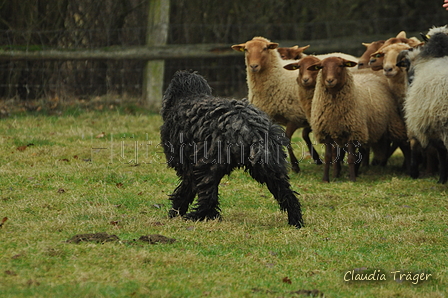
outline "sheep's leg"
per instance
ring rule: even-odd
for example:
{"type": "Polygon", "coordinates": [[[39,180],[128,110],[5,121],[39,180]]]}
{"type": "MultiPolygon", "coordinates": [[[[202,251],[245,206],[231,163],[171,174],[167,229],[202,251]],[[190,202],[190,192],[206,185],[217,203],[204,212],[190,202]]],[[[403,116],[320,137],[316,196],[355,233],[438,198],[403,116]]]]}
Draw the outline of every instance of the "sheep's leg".
{"type": "Polygon", "coordinates": [[[347,159],[349,167],[349,175],[350,181],[355,182],[356,180],[356,165],[357,161],[359,163],[358,157],[356,153],[356,148],[352,141],[348,145],[348,154],[347,159]]]}
{"type": "Polygon", "coordinates": [[[296,130],[297,130],[298,126],[292,122],[288,122],[286,126],[285,134],[286,136],[290,141],[289,145],[287,147],[288,153],[290,157],[291,164],[291,168],[294,172],[298,173],[300,172],[300,168],[299,163],[295,155],[294,154],[291,142],[292,136],[296,130]]]}
{"type": "MultiPolygon", "coordinates": [[[[369,167],[369,160],[370,152],[370,148],[366,146],[363,151],[365,153],[360,157],[362,158],[359,164],[360,167],[361,163],[363,167],[369,167]]],[[[372,164],[373,166],[373,161],[372,164]]]]}
{"type": "Polygon", "coordinates": [[[218,187],[221,180],[226,173],[221,169],[222,165],[218,164],[210,165],[202,166],[194,170],[195,178],[197,187],[198,199],[193,211],[184,216],[185,219],[196,220],[215,219],[220,218],[220,214],[218,192],[218,187]]]}
{"type": "Polygon", "coordinates": [[[335,143],[333,147],[332,145],[332,153],[333,171],[333,176],[334,178],[338,178],[340,176],[342,165],[341,167],[341,162],[343,158],[343,156],[341,159],[341,147],[336,144],[335,143]]]}
{"type": "Polygon", "coordinates": [[[402,152],[404,157],[403,165],[402,166],[402,170],[406,171],[404,172],[408,172],[410,171],[411,157],[411,150],[410,146],[407,142],[403,141],[398,143],[398,146],[402,152]]]}
{"type": "Polygon", "coordinates": [[[418,151],[419,144],[417,140],[413,138],[410,141],[411,156],[410,159],[410,176],[414,179],[418,178],[419,176],[419,161],[418,163],[419,157],[419,149],[418,151]]]}
{"type": "Polygon", "coordinates": [[[308,127],[303,128],[302,133],[302,137],[306,144],[314,162],[318,165],[322,164],[322,162],[317,151],[315,149],[313,145],[309,136],[309,135],[311,132],[312,131],[310,126],[306,126],[308,127]]]}
{"type": "Polygon", "coordinates": [[[324,159],[325,157],[324,169],[323,182],[329,182],[329,176],[330,166],[332,162],[332,158],[333,148],[332,144],[329,141],[325,143],[325,154],[324,159]]]}
{"type": "Polygon", "coordinates": [[[369,151],[369,147],[361,146],[360,145],[359,150],[357,156],[357,160],[355,163],[355,174],[357,178],[359,174],[359,169],[362,163],[364,167],[364,162],[363,162],[366,158],[368,161],[369,151]]]}
{"type": "Polygon", "coordinates": [[[372,146],[372,147],[374,154],[371,165],[376,166],[386,166],[389,158],[397,148],[398,147],[395,141],[393,144],[389,139],[383,136],[377,143],[372,146]]]}
{"type": "Polygon", "coordinates": [[[296,196],[297,193],[291,190],[286,170],[279,166],[271,166],[268,164],[256,164],[248,169],[252,177],[257,181],[262,184],[266,183],[269,190],[277,201],[282,211],[286,211],[288,216],[288,223],[293,226],[300,228],[304,226],[300,203],[296,196]]]}
{"type": "Polygon", "coordinates": [[[446,148],[443,144],[439,144],[436,146],[437,150],[439,159],[439,178],[438,183],[443,184],[447,182],[448,175],[447,177],[448,171],[447,165],[448,161],[447,156],[448,153],[446,148]]]}
{"type": "Polygon", "coordinates": [[[169,212],[169,217],[173,218],[180,215],[181,216],[185,215],[187,211],[189,206],[193,201],[196,195],[195,184],[192,177],[186,176],[188,177],[183,177],[181,182],[179,186],[178,185],[172,195],[170,195],[170,199],[172,202],[172,206],[169,212]]]}
{"type": "Polygon", "coordinates": [[[437,152],[434,147],[435,146],[428,146],[423,153],[423,158],[424,162],[423,163],[425,170],[427,174],[431,175],[435,173],[439,170],[439,160],[437,152]]]}

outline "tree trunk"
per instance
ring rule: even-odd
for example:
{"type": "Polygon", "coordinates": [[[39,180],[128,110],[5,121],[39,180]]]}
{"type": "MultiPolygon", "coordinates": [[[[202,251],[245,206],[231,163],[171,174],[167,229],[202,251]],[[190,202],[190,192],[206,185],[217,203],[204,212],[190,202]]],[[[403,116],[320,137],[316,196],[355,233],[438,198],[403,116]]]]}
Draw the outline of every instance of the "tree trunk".
{"type": "MultiPolygon", "coordinates": [[[[148,47],[165,45],[167,40],[169,23],[170,0],[149,0],[149,8],[146,43],[148,47]]],[[[143,79],[143,96],[150,107],[154,109],[159,109],[161,106],[163,91],[164,67],[164,60],[156,60],[152,61],[147,61],[146,64],[143,79]]]]}

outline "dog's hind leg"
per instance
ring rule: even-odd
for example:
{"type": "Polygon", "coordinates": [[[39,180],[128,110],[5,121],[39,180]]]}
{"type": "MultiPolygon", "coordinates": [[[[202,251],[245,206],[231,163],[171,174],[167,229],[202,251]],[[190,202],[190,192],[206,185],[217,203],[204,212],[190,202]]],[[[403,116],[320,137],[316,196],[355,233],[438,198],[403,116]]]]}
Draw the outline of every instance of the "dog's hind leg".
{"type": "Polygon", "coordinates": [[[204,165],[195,169],[194,173],[195,173],[198,196],[197,204],[195,206],[194,210],[184,216],[186,219],[195,220],[216,219],[220,218],[220,214],[218,192],[218,187],[221,180],[225,174],[219,164],[212,165],[204,165]]]}
{"type": "Polygon", "coordinates": [[[190,176],[187,176],[182,178],[180,185],[176,187],[176,188],[172,195],[170,195],[170,199],[172,202],[172,207],[169,211],[169,217],[183,216],[187,213],[189,205],[192,203],[196,195],[196,188],[194,178],[190,176]]]}
{"type": "Polygon", "coordinates": [[[288,182],[284,179],[272,178],[266,182],[268,188],[278,202],[282,211],[287,211],[288,217],[288,223],[298,228],[303,227],[303,222],[301,208],[300,204],[296,196],[294,191],[291,190],[288,182]]]}
{"type": "Polygon", "coordinates": [[[263,184],[266,184],[269,190],[277,201],[282,211],[286,211],[288,216],[288,223],[293,226],[300,228],[304,226],[302,215],[300,202],[296,196],[297,193],[291,190],[290,185],[286,174],[278,172],[265,164],[263,165],[257,165],[261,168],[250,169],[249,172],[254,179],[263,184]]]}

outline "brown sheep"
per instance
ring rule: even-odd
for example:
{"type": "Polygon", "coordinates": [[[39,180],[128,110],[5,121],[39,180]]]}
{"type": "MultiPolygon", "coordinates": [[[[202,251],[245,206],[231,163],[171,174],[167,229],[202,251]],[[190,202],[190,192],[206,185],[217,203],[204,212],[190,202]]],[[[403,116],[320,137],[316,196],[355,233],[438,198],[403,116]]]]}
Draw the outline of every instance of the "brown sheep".
{"type": "MultiPolygon", "coordinates": [[[[384,42],[384,44],[376,51],[380,51],[383,48],[395,43],[404,43],[408,44],[412,47],[414,47],[422,43],[416,38],[415,37],[407,38],[406,35],[405,31],[401,31],[396,37],[390,38],[384,42]]],[[[382,69],[383,57],[383,56],[378,55],[374,52],[371,56],[369,63],[370,67],[374,70],[378,70],[382,69]]]]}
{"type": "Polygon", "coordinates": [[[369,62],[371,58],[371,54],[375,52],[384,44],[385,40],[378,40],[380,41],[375,41],[371,43],[362,43],[366,48],[365,52],[362,54],[358,61],[358,69],[370,68],[370,66],[369,62]]]}
{"type": "Polygon", "coordinates": [[[284,60],[298,60],[307,55],[303,53],[303,52],[311,46],[309,45],[303,47],[299,47],[296,45],[297,46],[289,47],[278,47],[277,50],[280,54],[281,58],[284,60]]]}
{"type": "Polygon", "coordinates": [[[340,160],[333,160],[335,145],[344,148],[348,155],[349,172],[351,181],[356,181],[360,161],[366,156],[365,146],[373,146],[391,134],[390,125],[398,117],[398,110],[386,82],[385,78],[377,75],[369,70],[353,72],[346,69],[354,66],[358,63],[337,57],[330,57],[308,67],[309,70],[319,71],[312,103],[311,118],[311,126],[318,141],[325,144],[325,165],[323,181],[329,182],[329,166],[333,162],[336,176],[339,174],[338,167],[340,160]]]}
{"type": "Polygon", "coordinates": [[[285,69],[290,70],[299,70],[298,74],[297,81],[299,88],[299,100],[304,110],[309,123],[310,122],[311,116],[311,112],[312,100],[316,83],[317,72],[309,70],[308,71],[308,67],[321,61],[315,56],[310,55],[302,58],[297,62],[292,63],[284,66],[285,69]]]}
{"type": "MultiPolygon", "coordinates": [[[[310,127],[303,108],[300,103],[298,97],[297,72],[287,70],[283,68],[284,62],[277,51],[278,43],[274,43],[263,37],[254,37],[253,39],[241,44],[233,45],[231,49],[244,52],[245,56],[248,90],[249,91],[248,98],[250,102],[265,112],[276,122],[282,125],[286,126],[286,137],[291,140],[293,133],[299,128],[304,128],[302,132],[302,136],[305,141],[310,152],[317,154],[313,147],[309,137],[310,127]]],[[[299,163],[294,154],[292,146],[288,146],[288,152],[290,156],[292,170],[296,172],[300,171],[299,163]]],[[[313,157],[317,164],[320,159],[318,157],[313,157]]]]}

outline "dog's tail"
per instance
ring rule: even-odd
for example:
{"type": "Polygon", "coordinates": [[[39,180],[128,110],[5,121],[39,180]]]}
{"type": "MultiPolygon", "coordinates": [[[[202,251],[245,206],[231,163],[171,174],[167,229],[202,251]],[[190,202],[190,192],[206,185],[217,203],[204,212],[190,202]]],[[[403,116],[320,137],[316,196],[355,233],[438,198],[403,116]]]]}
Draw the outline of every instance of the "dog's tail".
{"type": "Polygon", "coordinates": [[[170,83],[163,96],[162,113],[163,115],[163,111],[169,109],[179,101],[190,97],[208,95],[212,95],[211,88],[205,79],[200,75],[196,72],[188,71],[177,71],[174,75],[170,83]]]}

